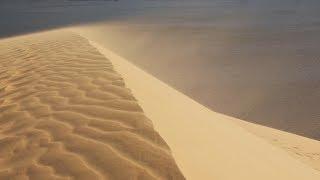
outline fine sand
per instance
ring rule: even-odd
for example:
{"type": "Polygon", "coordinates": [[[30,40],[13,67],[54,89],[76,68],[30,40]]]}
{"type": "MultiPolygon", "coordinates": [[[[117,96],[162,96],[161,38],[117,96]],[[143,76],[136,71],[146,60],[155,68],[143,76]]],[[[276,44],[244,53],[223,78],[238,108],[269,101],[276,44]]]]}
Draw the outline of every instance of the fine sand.
{"type": "MultiPolygon", "coordinates": [[[[318,180],[320,177],[320,172],[316,170],[314,162],[319,162],[319,159],[312,162],[307,159],[292,155],[295,150],[289,148],[285,151],[283,147],[278,144],[272,144],[253,134],[253,130],[259,131],[263,129],[266,135],[270,137],[276,137],[277,133],[270,130],[265,130],[264,127],[257,128],[251,127],[252,131],[250,132],[236,124],[240,120],[214,112],[201,105],[133,65],[118,55],[94,42],[90,42],[95,46],[107,57],[111,60],[116,70],[122,74],[128,87],[130,88],[144,110],[147,116],[151,118],[155,126],[170,147],[178,165],[187,179],[207,179],[232,180],[236,179],[243,180],[251,180],[255,179],[264,180],[300,180],[304,179],[313,180],[318,180]]],[[[284,137],[278,133],[279,141],[283,141],[291,147],[296,145],[302,148],[302,152],[319,152],[319,142],[297,136],[293,134],[288,134],[284,137]]],[[[313,154],[314,159],[318,155],[313,154]]]]}
{"type": "Polygon", "coordinates": [[[234,118],[213,112],[133,65],[116,54],[70,31],[62,29],[0,40],[0,179],[125,179],[151,179],[232,180],[236,179],[243,180],[259,179],[264,180],[320,180],[319,163],[319,142],[292,134],[244,122],[234,118]]]}
{"type": "Polygon", "coordinates": [[[146,117],[129,90],[125,87],[124,82],[119,74],[115,72],[109,60],[102,55],[83,38],[70,32],[58,30],[1,40],[0,45],[0,180],[15,179],[30,179],[34,180],[55,179],[115,179],[119,180],[140,179],[184,179],[172,156],[168,146],[160,136],[153,128],[151,121],[146,117]]]}
{"type": "Polygon", "coordinates": [[[283,131],[248,122],[242,120],[236,119],[235,120],[236,123],[250,132],[266,140],[271,144],[281,148],[285,150],[292,156],[296,158],[305,163],[316,170],[320,171],[320,141],[315,140],[283,131]]]}
{"type": "MultiPolygon", "coordinates": [[[[311,31],[299,29],[297,31],[270,29],[281,26],[275,25],[269,28],[257,29],[244,22],[236,20],[237,24],[243,24],[243,29],[232,26],[228,28],[221,27],[215,20],[215,14],[206,16],[213,25],[199,24],[193,21],[185,26],[178,23],[168,24],[157,24],[121,22],[101,22],[80,27],[79,32],[100,45],[120,55],[147,72],[174,88],[212,110],[223,114],[241,119],[245,121],[300,135],[320,141],[320,113],[319,109],[320,95],[320,63],[319,59],[320,31],[311,31]]],[[[300,28],[314,29],[305,25],[305,20],[300,28]]],[[[260,21],[255,18],[255,22],[265,23],[266,19],[260,21]]],[[[181,19],[188,15],[182,14],[181,19]]],[[[227,8],[225,12],[233,11],[227,8]]],[[[289,23],[285,21],[281,25],[289,23]]],[[[221,22],[227,23],[226,19],[221,22]]],[[[267,15],[262,16],[266,17],[271,18],[267,15]]]]}

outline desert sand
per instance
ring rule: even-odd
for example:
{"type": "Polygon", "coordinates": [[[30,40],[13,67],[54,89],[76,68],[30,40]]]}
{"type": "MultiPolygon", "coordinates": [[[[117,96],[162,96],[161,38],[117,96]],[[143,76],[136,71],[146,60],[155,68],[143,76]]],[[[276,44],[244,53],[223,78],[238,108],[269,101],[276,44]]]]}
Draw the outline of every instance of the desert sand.
{"type": "Polygon", "coordinates": [[[154,129],[152,123],[145,115],[121,77],[114,69],[110,62],[83,38],[73,33],[62,30],[44,32],[0,40],[0,179],[30,179],[34,180],[55,179],[148,179],[184,179],[171,154],[169,147],[154,129]]]}
{"type": "Polygon", "coordinates": [[[248,123],[210,110],[130,63],[125,59],[109,50],[77,34],[74,29],[61,29],[0,40],[0,179],[143,179],[173,179],[230,180],[239,179],[320,180],[319,163],[319,142],[292,134],[248,123]]]}
{"type": "MultiPolygon", "coordinates": [[[[262,129],[270,137],[276,137],[276,133],[270,130],[265,130],[264,127],[257,128],[251,127],[252,131],[243,128],[244,125],[239,126],[236,122],[241,120],[217,113],[212,111],[140,69],[136,67],[125,59],[95,42],[91,42],[102,53],[111,60],[116,69],[124,78],[126,83],[133,93],[149,118],[151,118],[155,126],[170,147],[178,165],[187,179],[209,179],[232,180],[236,179],[285,180],[299,180],[303,179],[316,180],[320,178],[320,172],[316,170],[316,165],[304,158],[303,159],[291,154],[295,152],[291,149],[285,149],[278,144],[272,144],[259,136],[253,133],[254,130],[258,131],[262,129]],[[139,81],[136,79],[144,79],[139,81]]],[[[279,140],[284,141],[293,146],[297,144],[301,147],[307,146],[309,151],[319,151],[319,142],[300,137],[293,134],[288,134],[285,138],[278,134],[279,140]]]]}
{"type": "MultiPolygon", "coordinates": [[[[303,25],[295,31],[277,30],[278,25],[268,28],[256,29],[242,21],[234,20],[244,28],[223,28],[213,20],[216,15],[204,16],[212,20],[211,26],[204,23],[197,24],[194,20],[189,23],[192,25],[170,24],[157,24],[122,22],[101,22],[83,26],[79,30],[83,34],[107,49],[109,49],[125,58],[142,69],[174,88],[214,111],[253,123],[296,134],[320,141],[319,125],[320,115],[319,107],[320,97],[320,62],[317,58],[319,53],[316,47],[320,47],[320,31],[312,32],[303,29],[314,29],[303,25]]],[[[182,22],[187,14],[180,15],[182,22]]],[[[264,23],[264,20],[258,21],[252,23],[259,22],[264,23]]],[[[288,20],[280,24],[289,23],[288,20]]],[[[269,0],[262,1],[271,3],[269,0]]],[[[227,23],[228,19],[222,21],[227,23]]]]}
{"type": "Polygon", "coordinates": [[[300,161],[305,163],[316,170],[320,171],[320,141],[315,140],[283,131],[252,123],[237,119],[235,119],[234,122],[253,134],[265,140],[271,144],[283,149],[295,158],[299,159],[300,161]]]}

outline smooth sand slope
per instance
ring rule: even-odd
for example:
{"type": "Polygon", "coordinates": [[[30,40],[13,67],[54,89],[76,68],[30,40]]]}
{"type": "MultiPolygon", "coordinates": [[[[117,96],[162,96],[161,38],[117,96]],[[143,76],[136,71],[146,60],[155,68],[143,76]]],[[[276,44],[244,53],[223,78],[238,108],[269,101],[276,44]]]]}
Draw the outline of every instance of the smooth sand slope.
{"type": "MultiPolygon", "coordinates": [[[[261,16],[261,21],[254,20],[250,22],[229,18],[216,21],[216,15],[204,15],[202,11],[205,6],[193,7],[192,4],[189,8],[194,10],[200,7],[199,12],[190,22],[186,19],[188,10],[177,9],[179,17],[171,23],[157,21],[150,23],[144,21],[136,23],[131,21],[126,22],[120,21],[110,22],[106,21],[79,27],[81,33],[106,48],[120,55],[152,75],[214,111],[251,122],[307,137],[320,141],[320,113],[319,109],[320,95],[320,63],[319,59],[320,31],[310,26],[306,26],[306,22],[313,18],[306,18],[297,30],[284,28],[290,20],[295,19],[290,14],[286,22],[281,16],[281,26],[277,23],[263,28],[259,25],[272,22],[264,18],[274,17],[273,14],[261,16]],[[211,22],[205,23],[200,21],[203,17],[211,22]],[[231,21],[230,27],[224,26],[231,21]],[[194,19],[201,14],[201,19],[194,19]],[[252,23],[258,23],[256,27],[252,23]]],[[[223,11],[219,5],[216,12],[232,12],[229,6],[223,11]]],[[[267,6],[265,10],[273,12],[272,7],[267,6]]],[[[256,8],[252,7],[248,9],[258,12],[256,8]]],[[[240,8],[243,13],[248,14],[245,9],[240,8]]],[[[263,0],[269,4],[273,2],[263,0]]],[[[276,1],[282,5],[283,1],[276,1]]],[[[164,19],[171,19],[166,15],[164,19]]],[[[231,4],[239,1],[230,1],[231,4]]]]}
{"type": "Polygon", "coordinates": [[[208,109],[141,70],[111,51],[104,48],[98,44],[90,42],[95,46],[105,55],[110,59],[117,71],[121,73],[128,85],[143,108],[147,116],[151,118],[157,130],[169,145],[178,164],[187,179],[206,179],[233,180],[237,179],[253,180],[257,179],[262,180],[320,180],[320,172],[296,158],[292,156],[283,149],[273,145],[244,129],[235,123],[237,119],[214,112],[208,109]]]}
{"type": "Polygon", "coordinates": [[[257,124],[251,123],[237,119],[233,121],[250,132],[266,140],[271,144],[281,148],[285,150],[292,156],[296,158],[305,163],[316,170],[320,171],[320,141],[315,140],[283,131],[263,126],[257,124]]]}
{"type": "MultiPolygon", "coordinates": [[[[83,38],[70,32],[58,31],[40,33],[2,40],[0,42],[0,179],[37,179],[41,180],[48,179],[118,179],[184,179],[176,164],[166,143],[154,129],[151,122],[144,114],[129,90],[125,86],[121,76],[113,70],[112,64],[83,38]]],[[[146,88],[150,87],[146,83],[146,88]]],[[[154,103],[158,103],[155,99],[154,103]]]]}

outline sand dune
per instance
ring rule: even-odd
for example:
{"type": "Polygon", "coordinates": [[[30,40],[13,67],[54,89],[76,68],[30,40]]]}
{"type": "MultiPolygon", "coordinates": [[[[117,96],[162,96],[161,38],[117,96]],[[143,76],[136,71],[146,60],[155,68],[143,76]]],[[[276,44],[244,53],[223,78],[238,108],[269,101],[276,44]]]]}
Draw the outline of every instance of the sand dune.
{"type": "MultiPolygon", "coordinates": [[[[275,146],[241,127],[234,122],[240,120],[214,112],[208,109],[145,72],[113,52],[105,48],[94,42],[90,42],[95,46],[107,57],[111,60],[117,71],[121,73],[128,86],[133,92],[139,103],[143,108],[147,116],[151,118],[157,130],[169,145],[178,165],[187,179],[211,179],[227,180],[242,179],[249,180],[253,179],[266,180],[300,180],[305,179],[312,180],[316,180],[320,179],[320,172],[288,153],[279,146],[275,146]],[[143,79],[143,81],[136,81],[139,79],[143,79]]],[[[288,140],[287,143],[298,142],[302,139],[294,135],[290,135],[290,138],[282,138],[283,141],[288,140]]],[[[317,151],[318,143],[310,143],[304,144],[316,151],[317,151]]],[[[304,140],[298,145],[302,145],[309,141],[304,140]]]]}
{"type": "Polygon", "coordinates": [[[112,64],[83,38],[70,32],[58,30],[6,39],[0,41],[0,179],[116,179],[184,179],[173,158],[168,146],[160,136],[153,128],[152,122],[147,118],[118,73],[114,71],[112,64]]]}
{"type": "Polygon", "coordinates": [[[316,170],[320,171],[320,141],[315,140],[301,136],[271,128],[248,122],[236,119],[235,120],[236,123],[250,132],[266,140],[271,144],[283,149],[295,158],[299,159],[301,162],[305,163],[316,170]]]}
{"type": "Polygon", "coordinates": [[[290,134],[246,124],[234,118],[213,112],[129,63],[124,59],[92,42],[92,46],[86,39],[67,30],[56,30],[0,40],[0,179],[140,179],[186,179],[219,179],[223,180],[246,179],[316,180],[320,179],[317,149],[319,147],[318,142],[290,134]],[[277,143],[271,140],[277,136],[277,143]]]}

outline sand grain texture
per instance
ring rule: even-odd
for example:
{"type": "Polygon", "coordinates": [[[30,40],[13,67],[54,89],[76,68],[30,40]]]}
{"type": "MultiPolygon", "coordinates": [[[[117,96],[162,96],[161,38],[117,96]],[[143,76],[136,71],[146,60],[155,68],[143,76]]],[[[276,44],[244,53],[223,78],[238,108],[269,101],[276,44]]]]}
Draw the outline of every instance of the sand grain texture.
{"type": "Polygon", "coordinates": [[[83,38],[70,32],[57,30],[50,32],[40,33],[7,39],[0,40],[0,179],[91,179],[180,179],[184,178],[177,166],[166,143],[154,129],[152,123],[145,115],[130,91],[125,87],[124,82],[120,75],[113,69],[112,64],[83,38]]]}
{"type": "Polygon", "coordinates": [[[215,112],[207,108],[180,92],[139,68],[133,65],[131,62],[110,50],[93,41],[90,41],[100,52],[110,59],[116,69],[123,77],[127,85],[132,91],[137,98],[146,115],[152,119],[155,127],[171,148],[174,157],[184,175],[187,179],[218,180],[320,180],[320,173],[316,169],[316,160],[313,161],[292,155],[292,149],[284,149],[283,147],[265,140],[264,138],[276,137],[280,142],[285,143],[291,147],[295,146],[300,147],[303,153],[313,152],[317,152],[318,143],[307,140],[292,134],[283,136],[283,133],[279,133],[268,131],[263,128],[253,128],[249,131],[241,125],[235,122],[241,120],[215,112]],[[260,135],[256,135],[253,131],[265,131],[260,135]],[[142,79],[145,81],[137,81],[137,79],[142,79]]]}

